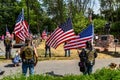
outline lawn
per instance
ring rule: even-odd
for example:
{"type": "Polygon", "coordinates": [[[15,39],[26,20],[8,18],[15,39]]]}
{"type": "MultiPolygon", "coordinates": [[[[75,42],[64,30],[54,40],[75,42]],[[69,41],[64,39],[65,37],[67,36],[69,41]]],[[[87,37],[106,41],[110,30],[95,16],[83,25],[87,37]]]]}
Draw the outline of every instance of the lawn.
{"type": "MultiPolygon", "coordinates": [[[[75,50],[70,50],[71,52],[71,56],[69,57],[64,57],[65,53],[63,46],[63,44],[60,45],[60,47],[59,45],[57,49],[51,48],[52,57],[51,58],[47,57],[45,59],[44,55],[45,57],[45,41],[42,41],[38,47],[37,46],[37,51],[39,55],[39,60],[61,60],[74,59],[79,59],[78,55],[77,50],[73,49],[75,50]]],[[[97,56],[98,59],[107,58],[113,58],[113,57],[107,54],[103,53],[98,53],[98,58],[97,56]]]]}

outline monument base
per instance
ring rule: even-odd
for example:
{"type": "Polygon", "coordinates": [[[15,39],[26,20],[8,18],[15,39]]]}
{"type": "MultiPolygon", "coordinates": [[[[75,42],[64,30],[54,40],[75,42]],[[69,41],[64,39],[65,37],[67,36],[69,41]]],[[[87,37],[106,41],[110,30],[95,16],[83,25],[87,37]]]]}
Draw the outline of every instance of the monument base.
{"type": "Polygon", "coordinates": [[[95,40],[95,46],[106,48],[111,48],[115,47],[114,38],[114,36],[112,35],[98,35],[98,39],[95,40]]]}

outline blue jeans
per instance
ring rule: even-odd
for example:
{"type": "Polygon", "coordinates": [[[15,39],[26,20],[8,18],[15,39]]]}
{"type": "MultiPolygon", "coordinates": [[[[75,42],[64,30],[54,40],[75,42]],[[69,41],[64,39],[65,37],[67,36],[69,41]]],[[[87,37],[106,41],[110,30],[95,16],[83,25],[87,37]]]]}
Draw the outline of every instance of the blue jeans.
{"type": "Polygon", "coordinates": [[[86,65],[86,71],[82,73],[85,75],[87,74],[90,75],[91,74],[93,69],[93,65],[86,65]]]}
{"type": "Polygon", "coordinates": [[[29,67],[29,74],[32,75],[34,74],[34,64],[30,64],[22,63],[22,71],[23,75],[26,75],[27,74],[27,70],[29,67]]]}

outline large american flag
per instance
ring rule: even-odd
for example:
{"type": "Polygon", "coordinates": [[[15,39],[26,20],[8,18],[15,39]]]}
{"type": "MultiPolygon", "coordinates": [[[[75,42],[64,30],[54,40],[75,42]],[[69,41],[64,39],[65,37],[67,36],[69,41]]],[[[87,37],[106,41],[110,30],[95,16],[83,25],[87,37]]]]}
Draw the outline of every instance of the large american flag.
{"type": "Polygon", "coordinates": [[[72,27],[72,22],[70,18],[68,18],[66,22],[58,26],[55,30],[50,36],[47,40],[46,43],[47,45],[52,47],[56,49],[60,44],[72,39],[73,37],[74,39],[74,34],[75,36],[74,31],[72,27]]]}
{"type": "Polygon", "coordinates": [[[24,13],[22,9],[22,12],[19,14],[17,19],[16,22],[14,30],[16,36],[22,40],[25,41],[25,38],[28,37],[29,37],[28,23],[24,20],[24,13]]]}
{"type": "Polygon", "coordinates": [[[7,27],[7,24],[6,26],[6,36],[11,37],[10,33],[7,27]]]}
{"type": "Polygon", "coordinates": [[[92,41],[93,39],[94,31],[93,26],[91,23],[86,29],[82,31],[79,35],[75,36],[75,38],[70,41],[68,41],[66,45],[64,47],[65,50],[70,49],[74,49],[81,48],[86,46],[86,41],[92,41]]]}

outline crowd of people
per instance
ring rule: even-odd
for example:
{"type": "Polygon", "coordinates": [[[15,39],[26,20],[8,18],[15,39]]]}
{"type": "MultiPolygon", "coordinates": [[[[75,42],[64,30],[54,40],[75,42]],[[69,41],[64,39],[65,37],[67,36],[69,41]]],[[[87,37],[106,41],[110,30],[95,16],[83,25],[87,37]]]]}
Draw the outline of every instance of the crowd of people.
{"type": "MultiPolygon", "coordinates": [[[[7,35],[4,40],[5,52],[5,59],[12,59],[13,64],[16,68],[16,66],[20,66],[20,63],[22,63],[22,71],[23,75],[26,75],[27,73],[27,69],[29,69],[29,74],[32,75],[34,74],[34,68],[36,65],[38,61],[38,54],[36,48],[35,44],[34,46],[32,40],[30,38],[26,38],[25,41],[24,45],[19,49],[21,50],[16,50],[16,51],[13,59],[11,56],[11,50],[13,46],[12,43],[12,41],[7,35]]],[[[93,67],[95,63],[95,58],[97,57],[97,53],[95,49],[93,47],[90,41],[87,41],[86,44],[86,48],[81,49],[83,50],[79,49],[78,48],[78,53],[80,60],[79,64],[80,70],[84,75],[88,74],[88,75],[92,73],[93,67]]],[[[48,54],[50,58],[52,56],[51,53],[51,47],[49,46],[45,43],[45,56],[46,58],[48,54]]],[[[65,50],[65,57],[70,57],[70,50],[65,50]]],[[[4,73],[4,71],[0,70],[0,75],[4,73]]],[[[65,45],[67,44],[65,41],[65,45]]]]}
{"type": "MultiPolygon", "coordinates": [[[[34,74],[34,67],[36,66],[38,59],[38,55],[36,49],[36,48],[33,44],[32,40],[30,38],[26,38],[25,41],[24,45],[22,45],[22,46],[18,51],[17,49],[13,58],[11,54],[11,49],[13,48],[12,41],[9,36],[6,36],[4,40],[5,52],[5,59],[7,60],[11,60],[11,58],[14,66],[15,67],[20,65],[21,62],[22,64],[22,71],[23,75],[26,75],[27,73],[28,68],[29,70],[30,75],[34,74]]],[[[0,75],[2,75],[5,71],[0,70],[0,75]]]]}

